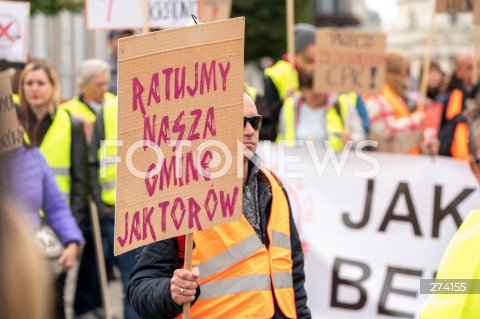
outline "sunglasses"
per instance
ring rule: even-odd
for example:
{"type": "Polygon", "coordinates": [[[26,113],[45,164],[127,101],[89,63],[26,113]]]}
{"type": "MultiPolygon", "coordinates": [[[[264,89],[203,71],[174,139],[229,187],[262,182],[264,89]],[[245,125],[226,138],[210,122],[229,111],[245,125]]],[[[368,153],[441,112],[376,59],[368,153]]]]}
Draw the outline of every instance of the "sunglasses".
{"type": "Polygon", "coordinates": [[[246,126],[247,122],[250,123],[250,124],[254,130],[258,130],[261,126],[262,120],[262,116],[260,115],[254,115],[256,116],[244,117],[244,129],[246,126]]]}

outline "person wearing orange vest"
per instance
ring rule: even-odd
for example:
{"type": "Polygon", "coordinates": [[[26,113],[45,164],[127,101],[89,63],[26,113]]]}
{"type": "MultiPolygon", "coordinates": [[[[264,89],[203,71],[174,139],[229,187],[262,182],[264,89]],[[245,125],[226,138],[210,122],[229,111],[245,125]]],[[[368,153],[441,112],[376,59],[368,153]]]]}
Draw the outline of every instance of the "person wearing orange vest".
{"type": "Polygon", "coordinates": [[[386,56],[386,63],[387,73],[381,96],[373,95],[365,96],[365,102],[370,119],[370,138],[379,142],[377,149],[382,152],[405,153],[418,154],[421,140],[422,125],[424,118],[424,112],[419,110],[411,112],[407,104],[408,99],[406,90],[408,86],[408,72],[410,63],[408,57],[402,52],[390,50],[386,56]]]}
{"type": "Polygon", "coordinates": [[[128,289],[128,296],[133,309],[143,318],[181,318],[182,307],[184,303],[192,302],[190,313],[192,319],[203,318],[312,318],[306,303],[307,295],[304,287],[305,277],[303,268],[304,260],[300,240],[292,215],[287,194],[278,178],[260,164],[260,159],[254,155],[257,147],[261,118],[252,99],[244,93],[244,123],[243,144],[248,150],[244,156],[243,199],[243,215],[240,220],[194,233],[194,248],[192,254],[192,262],[195,267],[190,271],[183,269],[178,253],[180,240],[174,238],[153,243],[137,250],[137,261],[132,273],[128,289]]]}
{"type": "MultiPolygon", "coordinates": [[[[474,210],[469,213],[451,240],[444,253],[436,275],[436,279],[443,280],[447,282],[457,282],[459,286],[462,279],[467,279],[475,281],[480,280],[480,254],[478,254],[478,248],[480,245],[480,210],[474,210]]],[[[478,284],[475,289],[462,294],[455,294],[444,290],[444,294],[432,294],[423,306],[419,316],[420,319],[475,319],[480,318],[480,294],[478,294],[478,284]]],[[[470,166],[475,177],[480,183],[480,108],[477,104],[473,109],[469,109],[470,123],[469,130],[471,134],[468,139],[469,157],[470,166]]],[[[467,284],[464,288],[468,289],[467,284]]]]}
{"type": "MultiPolygon", "coordinates": [[[[456,67],[448,88],[449,93],[444,103],[444,107],[439,135],[440,145],[439,155],[451,156],[458,159],[465,160],[469,159],[468,147],[467,143],[469,131],[463,112],[466,108],[466,103],[472,83],[472,74],[474,59],[472,55],[468,54],[459,54],[456,59],[456,67]]],[[[471,95],[476,95],[473,91],[471,95]]]]}

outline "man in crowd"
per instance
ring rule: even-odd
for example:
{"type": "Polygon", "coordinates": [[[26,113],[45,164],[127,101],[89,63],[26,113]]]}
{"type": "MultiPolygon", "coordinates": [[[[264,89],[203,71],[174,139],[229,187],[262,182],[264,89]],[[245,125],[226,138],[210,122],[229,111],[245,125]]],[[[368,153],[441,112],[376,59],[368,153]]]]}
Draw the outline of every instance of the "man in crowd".
{"type": "Polygon", "coordinates": [[[108,45],[110,49],[111,53],[108,60],[110,67],[110,82],[109,91],[113,94],[118,95],[117,91],[118,69],[118,40],[125,37],[132,36],[134,31],[128,30],[111,30],[108,35],[108,45]]]}
{"type": "Polygon", "coordinates": [[[256,107],[250,96],[244,93],[244,127],[243,140],[246,150],[244,157],[243,198],[243,217],[238,221],[194,233],[193,264],[197,266],[190,271],[182,268],[183,261],[179,259],[180,239],[174,238],[160,241],[137,250],[137,260],[128,288],[128,296],[133,308],[142,318],[174,318],[180,314],[184,303],[192,302],[191,318],[311,318],[310,311],[306,304],[307,296],[304,287],[305,276],[303,268],[304,262],[301,244],[292,215],[287,194],[277,177],[268,170],[261,166],[259,158],[255,154],[259,137],[259,130],[262,118],[258,114],[256,107]]]}

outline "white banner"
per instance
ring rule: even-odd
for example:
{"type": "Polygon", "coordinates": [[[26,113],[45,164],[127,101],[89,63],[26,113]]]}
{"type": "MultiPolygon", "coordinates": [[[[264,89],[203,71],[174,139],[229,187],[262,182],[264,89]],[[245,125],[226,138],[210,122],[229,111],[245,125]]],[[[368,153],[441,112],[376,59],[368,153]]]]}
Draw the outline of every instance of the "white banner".
{"type": "Polygon", "coordinates": [[[350,151],[336,154],[332,152],[316,151],[313,146],[283,149],[274,145],[260,144],[259,149],[260,158],[275,171],[286,187],[305,253],[306,288],[308,293],[308,303],[314,318],[333,319],[363,318],[367,319],[399,317],[414,318],[428,296],[419,294],[420,278],[433,278],[447,244],[457,229],[457,225],[471,210],[480,208],[480,198],[476,181],[466,162],[440,157],[413,156],[350,151]]]}
{"type": "Polygon", "coordinates": [[[0,1],[0,60],[4,59],[10,62],[26,62],[27,58],[27,49],[28,27],[30,12],[30,2],[0,1]]]}
{"type": "MultiPolygon", "coordinates": [[[[87,29],[92,30],[127,29],[140,29],[144,26],[143,0],[85,0],[85,9],[87,25],[87,29]]],[[[149,18],[149,27],[154,29],[159,28],[167,28],[185,26],[192,22],[191,14],[198,16],[198,0],[148,0],[149,6],[148,14],[149,18]]]]}

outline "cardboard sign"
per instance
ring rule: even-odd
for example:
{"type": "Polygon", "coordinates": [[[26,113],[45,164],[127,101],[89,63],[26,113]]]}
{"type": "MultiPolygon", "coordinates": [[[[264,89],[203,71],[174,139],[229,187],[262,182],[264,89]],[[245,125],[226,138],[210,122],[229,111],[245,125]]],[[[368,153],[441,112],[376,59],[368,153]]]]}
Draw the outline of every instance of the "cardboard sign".
{"type": "Polygon", "coordinates": [[[473,4],[475,0],[436,0],[436,7],[435,11],[439,13],[447,13],[452,14],[472,12],[473,10],[473,4]]]}
{"type": "Polygon", "coordinates": [[[23,141],[23,137],[19,128],[15,106],[13,100],[11,84],[9,75],[7,71],[5,71],[0,73],[0,153],[1,153],[13,150],[21,146],[23,141]]]}
{"type": "Polygon", "coordinates": [[[215,21],[224,20],[230,18],[232,7],[232,0],[200,0],[200,11],[199,9],[200,16],[200,22],[211,22],[215,21]]]}
{"type": "Polygon", "coordinates": [[[26,62],[27,58],[27,42],[29,25],[30,7],[30,2],[0,1],[0,60],[4,59],[10,62],[26,62]]]}
{"type": "Polygon", "coordinates": [[[382,86],[385,78],[385,55],[386,37],[384,33],[359,32],[340,29],[325,28],[317,30],[316,39],[316,67],[314,75],[314,90],[318,92],[348,92],[352,91],[358,93],[381,93],[382,86]]]}
{"type": "Polygon", "coordinates": [[[161,31],[119,40],[119,94],[118,139],[123,145],[118,148],[119,163],[117,167],[115,250],[116,255],[156,241],[198,231],[239,219],[242,214],[242,174],[237,173],[237,166],[243,167],[243,151],[237,147],[237,141],[243,139],[243,102],[244,40],[245,18],[238,18],[229,20],[161,31]]]}
{"type": "MultiPolygon", "coordinates": [[[[123,29],[140,29],[144,26],[143,0],[85,0],[85,9],[87,25],[87,29],[92,30],[123,29]]],[[[149,28],[161,29],[188,25],[191,21],[191,14],[198,15],[198,0],[148,0],[149,10],[149,28]]]]}

